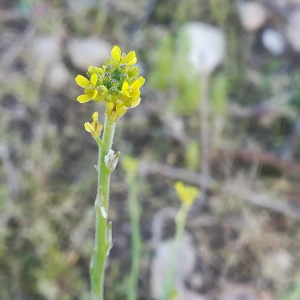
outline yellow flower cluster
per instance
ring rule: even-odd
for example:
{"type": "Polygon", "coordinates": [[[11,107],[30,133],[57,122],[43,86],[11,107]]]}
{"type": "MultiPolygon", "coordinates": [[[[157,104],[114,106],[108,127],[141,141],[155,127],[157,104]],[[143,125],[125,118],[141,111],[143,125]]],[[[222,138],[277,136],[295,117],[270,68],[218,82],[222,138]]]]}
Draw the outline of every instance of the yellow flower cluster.
{"type": "Polygon", "coordinates": [[[176,182],[174,186],[178,196],[183,205],[189,207],[194,203],[196,198],[200,195],[200,192],[198,188],[187,185],[185,185],[181,182],[176,182]]]}
{"type": "Polygon", "coordinates": [[[104,65],[101,68],[90,66],[87,73],[89,79],[79,74],[75,79],[75,80],[78,85],[84,89],[84,94],[77,97],[77,102],[84,103],[93,100],[97,102],[105,101],[106,113],[110,120],[115,122],[126,113],[127,109],[135,107],[140,103],[140,89],[146,80],[141,76],[139,76],[139,68],[133,65],[137,62],[135,51],[131,51],[126,55],[125,53],[121,54],[121,50],[118,46],[114,46],[111,52],[111,57],[106,60],[104,65]]]}
{"type": "Polygon", "coordinates": [[[92,116],[93,121],[92,122],[92,123],[87,122],[84,124],[85,130],[91,134],[95,139],[99,137],[103,128],[103,126],[98,120],[98,114],[96,111],[92,116]]]}

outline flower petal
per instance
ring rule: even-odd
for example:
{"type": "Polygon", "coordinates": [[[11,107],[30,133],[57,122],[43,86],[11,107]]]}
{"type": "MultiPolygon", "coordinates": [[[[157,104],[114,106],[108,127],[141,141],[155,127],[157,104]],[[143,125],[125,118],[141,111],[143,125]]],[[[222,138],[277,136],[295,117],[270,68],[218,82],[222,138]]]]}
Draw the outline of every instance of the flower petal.
{"type": "Polygon", "coordinates": [[[78,102],[83,103],[90,102],[88,101],[92,100],[90,96],[86,94],[83,94],[79,96],[78,95],[77,100],[78,102]]]}
{"type": "Polygon", "coordinates": [[[89,86],[89,80],[83,76],[82,75],[78,75],[75,79],[76,83],[81,87],[84,87],[85,88],[89,86]]]}
{"type": "Polygon", "coordinates": [[[137,98],[137,99],[133,101],[130,107],[131,108],[133,108],[139,105],[141,101],[141,98],[137,98]]]}
{"type": "Polygon", "coordinates": [[[127,62],[128,67],[129,66],[133,65],[137,62],[137,58],[135,56],[133,59],[127,62]]]}
{"type": "Polygon", "coordinates": [[[98,112],[94,112],[92,116],[93,121],[94,120],[97,120],[98,118],[98,112]]]}
{"type": "Polygon", "coordinates": [[[112,110],[114,106],[114,103],[112,102],[105,102],[105,105],[107,109],[112,110]]]}
{"type": "Polygon", "coordinates": [[[136,55],[135,51],[130,51],[126,56],[125,62],[128,63],[128,62],[133,60],[136,56],[136,55]]]}
{"type": "Polygon", "coordinates": [[[95,87],[98,80],[98,75],[94,73],[94,74],[91,75],[90,81],[92,86],[95,87]]]}
{"type": "Polygon", "coordinates": [[[92,100],[93,100],[97,97],[98,93],[98,90],[94,90],[93,93],[92,100]]]}
{"type": "Polygon", "coordinates": [[[90,133],[94,131],[94,129],[92,125],[92,124],[89,123],[89,122],[85,122],[87,123],[84,123],[85,130],[90,133]]]}
{"type": "Polygon", "coordinates": [[[132,83],[131,86],[134,90],[138,90],[141,86],[141,81],[138,79],[132,83]]]}
{"type": "Polygon", "coordinates": [[[144,85],[145,81],[145,78],[141,76],[138,78],[138,80],[140,83],[141,84],[140,87],[144,85]]]}
{"type": "Polygon", "coordinates": [[[124,92],[127,91],[127,90],[129,86],[128,82],[124,81],[122,88],[123,93],[124,92]]]}
{"type": "Polygon", "coordinates": [[[121,50],[118,46],[114,46],[111,52],[111,57],[117,62],[119,62],[121,57],[121,50]]]}

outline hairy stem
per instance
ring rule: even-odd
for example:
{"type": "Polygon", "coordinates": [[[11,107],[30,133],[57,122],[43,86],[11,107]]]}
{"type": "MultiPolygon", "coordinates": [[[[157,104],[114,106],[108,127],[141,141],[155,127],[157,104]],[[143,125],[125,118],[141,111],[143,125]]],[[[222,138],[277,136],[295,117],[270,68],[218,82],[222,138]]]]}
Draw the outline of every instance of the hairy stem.
{"type": "Polygon", "coordinates": [[[98,174],[98,188],[97,195],[94,206],[96,214],[95,231],[95,244],[90,271],[91,280],[92,298],[94,300],[103,300],[104,280],[104,275],[106,260],[111,246],[110,234],[111,236],[111,225],[107,220],[109,205],[109,199],[110,179],[111,171],[105,164],[105,155],[107,155],[112,146],[113,139],[116,123],[111,121],[106,116],[105,121],[102,145],[99,149],[98,174]]]}
{"type": "Polygon", "coordinates": [[[141,249],[142,245],[140,232],[139,227],[140,212],[140,208],[139,204],[137,200],[138,189],[138,185],[137,180],[134,178],[129,181],[129,211],[131,223],[131,229],[132,233],[131,242],[132,242],[131,249],[131,256],[132,260],[131,267],[131,271],[129,279],[128,295],[127,298],[129,300],[136,300],[137,298],[138,281],[139,271],[139,262],[141,254],[141,249]]]}

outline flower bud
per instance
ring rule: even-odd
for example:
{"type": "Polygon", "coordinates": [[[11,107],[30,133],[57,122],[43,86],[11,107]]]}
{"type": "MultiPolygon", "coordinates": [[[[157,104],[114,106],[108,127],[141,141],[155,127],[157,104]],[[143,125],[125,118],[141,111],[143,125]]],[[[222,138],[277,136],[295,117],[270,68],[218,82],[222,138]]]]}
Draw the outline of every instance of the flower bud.
{"type": "Polygon", "coordinates": [[[131,77],[137,77],[139,74],[139,68],[136,66],[130,66],[129,70],[128,71],[128,76],[131,77]]]}

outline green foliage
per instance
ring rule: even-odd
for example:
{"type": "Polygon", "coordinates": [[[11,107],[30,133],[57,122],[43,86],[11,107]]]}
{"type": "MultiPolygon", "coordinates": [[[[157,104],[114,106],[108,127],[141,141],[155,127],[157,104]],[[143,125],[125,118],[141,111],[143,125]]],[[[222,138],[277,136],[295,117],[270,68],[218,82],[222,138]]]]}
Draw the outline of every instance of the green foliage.
{"type": "Polygon", "coordinates": [[[199,141],[194,139],[193,138],[187,145],[187,146],[185,154],[185,158],[186,166],[190,169],[194,171],[197,171],[199,167],[200,163],[200,150],[199,141]]]}
{"type": "Polygon", "coordinates": [[[295,285],[291,292],[281,298],[281,300],[296,300],[300,299],[300,280],[298,279],[299,280],[295,282],[295,285]]]}
{"type": "Polygon", "coordinates": [[[187,58],[189,47],[189,42],[183,32],[179,32],[178,36],[175,38],[170,35],[163,39],[155,50],[152,59],[152,66],[151,71],[149,74],[149,81],[152,86],[163,91],[173,90],[175,95],[171,101],[171,107],[176,114],[185,115],[193,114],[197,109],[200,97],[200,78],[197,74],[187,58]]]}
{"type": "Polygon", "coordinates": [[[204,5],[203,1],[199,0],[179,0],[179,1],[175,14],[174,18],[177,22],[182,23],[192,20],[198,19],[203,13],[205,9],[204,10],[204,5]]]}
{"type": "Polygon", "coordinates": [[[172,84],[172,79],[170,76],[172,73],[174,63],[173,50],[173,41],[170,35],[161,40],[154,52],[153,51],[152,60],[153,66],[149,74],[148,78],[149,84],[158,89],[163,90],[169,88],[172,84]]]}
{"type": "Polygon", "coordinates": [[[230,0],[209,0],[209,3],[212,17],[221,25],[224,25],[228,20],[230,13],[232,10],[231,4],[230,0]]]}
{"type": "Polygon", "coordinates": [[[226,75],[222,73],[218,73],[213,79],[212,83],[211,100],[212,104],[211,106],[213,115],[217,117],[222,117],[222,118],[226,117],[227,111],[227,103],[228,85],[228,81],[226,75]]]}

